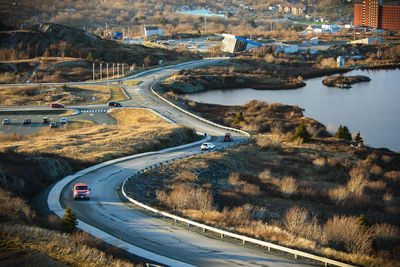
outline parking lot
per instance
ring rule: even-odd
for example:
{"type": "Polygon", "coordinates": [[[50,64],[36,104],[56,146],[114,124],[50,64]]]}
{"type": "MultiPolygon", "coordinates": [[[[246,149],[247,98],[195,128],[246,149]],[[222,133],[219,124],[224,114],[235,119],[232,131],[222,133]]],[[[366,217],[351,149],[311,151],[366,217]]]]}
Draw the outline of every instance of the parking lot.
{"type": "Polygon", "coordinates": [[[0,112],[0,133],[7,134],[15,133],[21,135],[25,135],[35,133],[39,131],[42,127],[50,128],[51,123],[54,122],[56,123],[56,128],[62,127],[66,124],[61,124],[61,118],[66,117],[68,121],[68,124],[80,122],[85,121],[90,121],[95,124],[99,124],[103,125],[108,124],[116,124],[115,119],[111,118],[107,113],[103,112],[82,112],[81,114],[72,116],[66,116],[59,112],[48,112],[44,111],[40,113],[34,112],[0,112]],[[4,118],[9,120],[9,124],[3,126],[3,122],[4,118]],[[25,119],[30,119],[32,122],[25,124],[23,123],[25,119]],[[48,123],[43,123],[43,118],[48,118],[48,123]]]}

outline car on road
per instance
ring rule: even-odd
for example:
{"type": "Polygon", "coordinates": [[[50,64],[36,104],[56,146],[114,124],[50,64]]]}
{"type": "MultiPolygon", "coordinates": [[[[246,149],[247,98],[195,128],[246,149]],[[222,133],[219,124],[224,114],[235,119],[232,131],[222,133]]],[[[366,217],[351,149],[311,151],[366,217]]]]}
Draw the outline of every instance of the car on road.
{"type": "Polygon", "coordinates": [[[25,124],[31,124],[31,119],[27,118],[26,118],[23,120],[23,124],[27,125],[25,124]]]}
{"type": "Polygon", "coordinates": [[[122,107],[122,104],[120,102],[112,101],[108,103],[108,106],[117,107],[122,107]]]}
{"type": "Polygon", "coordinates": [[[224,137],[224,142],[228,142],[233,140],[233,138],[231,134],[230,133],[226,133],[224,137]]]}
{"type": "Polygon", "coordinates": [[[11,123],[9,119],[3,119],[2,124],[3,125],[10,125],[11,123]]]}
{"type": "Polygon", "coordinates": [[[57,123],[55,122],[51,122],[50,124],[50,128],[57,128],[57,123]]]}
{"type": "Polygon", "coordinates": [[[203,150],[211,150],[215,148],[215,145],[213,143],[205,142],[204,144],[203,142],[200,149],[203,150]]]}
{"type": "Polygon", "coordinates": [[[67,118],[66,117],[62,117],[60,121],[61,124],[67,124],[68,122],[67,118]]]}
{"type": "Polygon", "coordinates": [[[62,104],[58,103],[53,103],[52,105],[51,103],[51,108],[64,108],[66,107],[62,104]]]}
{"type": "Polygon", "coordinates": [[[48,124],[50,122],[48,117],[43,117],[42,120],[42,124],[48,124]]]}
{"type": "Polygon", "coordinates": [[[75,200],[80,199],[85,199],[89,200],[90,198],[90,189],[86,183],[76,183],[73,188],[72,190],[73,192],[73,197],[75,200]]]}

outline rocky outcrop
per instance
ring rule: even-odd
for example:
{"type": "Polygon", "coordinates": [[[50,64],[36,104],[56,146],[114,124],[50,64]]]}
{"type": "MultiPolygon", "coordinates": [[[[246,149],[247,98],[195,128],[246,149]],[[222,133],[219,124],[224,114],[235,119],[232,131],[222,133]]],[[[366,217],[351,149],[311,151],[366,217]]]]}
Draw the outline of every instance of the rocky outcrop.
{"type": "Polygon", "coordinates": [[[331,87],[346,88],[350,88],[352,84],[362,82],[367,82],[371,80],[369,77],[360,75],[355,75],[357,76],[336,76],[330,77],[323,79],[322,83],[327,86],[331,87]]]}

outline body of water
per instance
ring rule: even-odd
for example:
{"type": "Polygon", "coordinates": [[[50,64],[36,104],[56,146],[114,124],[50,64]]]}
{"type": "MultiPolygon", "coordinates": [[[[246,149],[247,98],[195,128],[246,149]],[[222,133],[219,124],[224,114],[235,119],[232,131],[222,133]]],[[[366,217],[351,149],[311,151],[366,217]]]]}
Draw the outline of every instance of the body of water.
{"type": "Polygon", "coordinates": [[[340,124],[347,125],[352,133],[361,132],[366,144],[375,147],[384,147],[400,152],[400,69],[393,70],[357,70],[344,74],[345,76],[356,75],[364,75],[370,77],[372,81],[355,84],[349,89],[343,89],[327,87],[322,84],[322,77],[306,80],[307,86],[293,90],[264,90],[244,89],[214,90],[191,94],[190,99],[198,102],[228,105],[244,105],[247,101],[255,99],[265,101],[269,103],[279,102],[283,104],[296,105],[304,109],[306,116],[317,120],[327,126],[329,130],[336,129],[340,124]]]}

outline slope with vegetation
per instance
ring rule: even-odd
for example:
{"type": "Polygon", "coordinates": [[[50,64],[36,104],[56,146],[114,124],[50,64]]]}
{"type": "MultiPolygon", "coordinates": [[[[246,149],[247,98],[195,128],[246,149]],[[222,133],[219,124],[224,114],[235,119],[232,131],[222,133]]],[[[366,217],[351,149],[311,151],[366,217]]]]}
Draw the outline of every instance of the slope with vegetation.
{"type": "Polygon", "coordinates": [[[196,110],[200,115],[219,123],[251,131],[254,137],[249,143],[205,155],[197,156],[166,165],[142,175],[137,176],[129,186],[129,191],[138,200],[189,218],[233,231],[358,265],[367,266],[397,266],[400,262],[400,209],[399,205],[400,173],[400,154],[383,149],[350,146],[350,142],[340,136],[336,138],[326,134],[323,126],[303,117],[297,107],[286,106],[287,113],[273,111],[281,105],[280,111],[285,110],[283,105],[252,101],[241,107],[212,106],[213,112],[200,112],[202,104],[190,102],[187,107],[196,110]],[[282,123],[275,118],[281,113],[282,123]],[[240,111],[242,119],[235,123],[240,111]],[[135,188],[139,183],[141,190],[135,188]],[[292,121],[288,121],[289,113],[292,121]]]}
{"type": "Polygon", "coordinates": [[[41,195],[48,185],[63,177],[95,164],[128,155],[165,148],[190,142],[196,139],[194,132],[190,129],[167,123],[147,110],[135,109],[117,109],[111,114],[119,124],[103,126],[97,125],[70,126],[50,131],[46,129],[42,130],[37,134],[27,136],[9,135],[0,135],[0,257],[0,263],[9,266],[31,266],[33,262],[41,266],[63,266],[72,265],[95,266],[130,266],[140,264],[141,260],[134,258],[123,250],[110,246],[86,233],[78,232],[69,227],[65,228],[58,218],[53,215],[48,215],[47,208],[43,208],[41,195]],[[73,234],[66,234],[66,230],[71,230],[73,234]]]}
{"type": "MultiPolygon", "coordinates": [[[[92,62],[115,63],[115,68],[125,62],[125,73],[129,73],[129,65],[148,67],[158,65],[161,60],[163,64],[200,59],[197,54],[160,48],[150,48],[142,45],[126,44],[105,39],[83,30],[63,25],[45,23],[35,25],[27,29],[22,30],[0,31],[0,74],[12,77],[13,82],[25,82],[30,74],[34,73],[30,80],[38,82],[57,82],[87,80],[92,78],[92,62]],[[46,75],[53,79],[44,79],[46,75]],[[33,71],[38,67],[37,74],[33,71]],[[54,76],[59,74],[61,77],[54,76]]],[[[106,66],[104,65],[102,77],[106,77],[106,66]]],[[[96,79],[101,78],[96,68],[97,75],[96,79]]]]}

